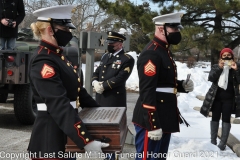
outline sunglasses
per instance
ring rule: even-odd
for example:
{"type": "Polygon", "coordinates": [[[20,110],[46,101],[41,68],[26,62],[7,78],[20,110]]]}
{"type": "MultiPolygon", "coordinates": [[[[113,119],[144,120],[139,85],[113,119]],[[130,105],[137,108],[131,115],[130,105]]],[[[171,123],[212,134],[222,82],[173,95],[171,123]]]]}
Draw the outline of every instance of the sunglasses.
{"type": "Polygon", "coordinates": [[[232,57],[232,55],[230,54],[226,54],[224,55],[223,53],[222,57],[224,58],[225,57],[232,57]]]}
{"type": "Polygon", "coordinates": [[[107,40],[107,43],[112,44],[119,42],[117,41],[107,40]]]}
{"type": "Polygon", "coordinates": [[[183,26],[179,23],[165,23],[165,26],[176,29],[183,29],[183,26]]]}

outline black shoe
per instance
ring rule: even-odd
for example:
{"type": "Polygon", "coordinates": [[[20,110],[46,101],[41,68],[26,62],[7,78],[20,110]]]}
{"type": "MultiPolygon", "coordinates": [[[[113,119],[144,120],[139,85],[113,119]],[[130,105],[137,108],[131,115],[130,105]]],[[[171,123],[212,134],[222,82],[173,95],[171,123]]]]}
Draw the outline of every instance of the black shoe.
{"type": "Polygon", "coordinates": [[[226,145],[220,142],[218,146],[220,150],[224,151],[226,149],[226,145]]]}

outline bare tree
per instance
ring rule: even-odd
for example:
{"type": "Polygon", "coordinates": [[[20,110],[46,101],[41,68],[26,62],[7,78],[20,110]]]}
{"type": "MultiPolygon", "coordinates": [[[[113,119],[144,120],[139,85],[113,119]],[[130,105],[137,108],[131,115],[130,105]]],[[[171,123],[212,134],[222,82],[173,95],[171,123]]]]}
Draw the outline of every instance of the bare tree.
{"type": "Polygon", "coordinates": [[[52,0],[54,1],[59,5],[61,5],[72,4],[70,5],[74,4],[75,0],[52,0]]]}
{"type": "Polygon", "coordinates": [[[97,32],[110,30],[113,26],[117,18],[117,16],[110,15],[106,14],[106,12],[100,8],[96,1],[97,0],[24,0],[26,15],[23,21],[19,27],[20,28],[29,28],[31,23],[36,21],[36,17],[34,17],[32,13],[36,10],[42,8],[58,5],[67,5],[67,4],[76,6],[73,12],[72,19],[73,24],[76,26],[76,29],[71,31],[73,34],[78,37],[80,32],[87,29],[89,31],[97,31],[97,32]]]}
{"type": "Polygon", "coordinates": [[[24,0],[25,10],[26,15],[22,23],[20,24],[19,28],[29,28],[31,23],[36,21],[36,17],[34,17],[32,13],[36,10],[42,8],[46,7],[50,7],[50,4],[53,4],[49,2],[51,2],[51,0],[24,0]]]}
{"type": "Polygon", "coordinates": [[[89,31],[98,31],[100,30],[100,26],[99,25],[106,15],[106,13],[101,9],[99,7],[95,0],[77,0],[77,5],[75,13],[74,13],[72,18],[73,22],[76,27],[75,31],[74,29],[73,32],[78,38],[80,32],[84,30],[86,30],[87,26],[89,31]],[[91,23],[91,27],[89,29],[89,23],[91,23]]]}

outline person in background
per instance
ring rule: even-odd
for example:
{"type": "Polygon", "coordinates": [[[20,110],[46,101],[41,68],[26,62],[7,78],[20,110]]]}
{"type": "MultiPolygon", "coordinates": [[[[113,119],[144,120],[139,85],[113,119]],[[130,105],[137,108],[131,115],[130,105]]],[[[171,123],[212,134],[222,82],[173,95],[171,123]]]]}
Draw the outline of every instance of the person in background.
{"type": "Polygon", "coordinates": [[[212,121],[210,122],[211,140],[211,144],[217,145],[217,137],[219,125],[219,121],[222,115],[222,133],[221,140],[218,146],[222,151],[226,148],[226,144],[229,134],[231,126],[230,121],[232,112],[236,114],[236,118],[240,116],[240,97],[239,93],[240,75],[240,65],[234,61],[234,55],[232,49],[228,48],[223,48],[220,53],[220,58],[218,64],[214,64],[211,69],[209,74],[208,79],[212,84],[209,90],[206,95],[202,106],[200,112],[207,118],[210,110],[212,111],[212,121]]]}
{"type": "Polygon", "coordinates": [[[23,0],[1,0],[0,5],[0,17],[1,21],[0,28],[0,50],[5,50],[3,49],[12,50],[15,48],[15,44],[18,33],[18,26],[23,20],[25,16],[25,12],[23,0]]]}
{"type": "Polygon", "coordinates": [[[110,31],[106,33],[108,34],[108,42],[108,52],[104,54],[101,59],[100,64],[96,69],[92,77],[92,85],[96,92],[96,100],[101,106],[108,107],[127,107],[126,97],[126,93],[125,84],[131,73],[134,65],[134,61],[133,57],[125,53],[123,49],[123,43],[126,39],[125,36],[116,32],[110,31]]]}
{"type": "MultiPolygon", "coordinates": [[[[140,94],[134,109],[132,121],[134,124],[136,132],[135,143],[137,153],[142,154],[145,158],[145,160],[154,160],[156,159],[161,160],[166,159],[171,135],[171,133],[180,132],[179,123],[185,122],[187,126],[189,125],[181,115],[177,106],[177,92],[183,92],[185,93],[193,91],[194,87],[193,81],[191,79],[187,80],[177,80],[177,68],[170,50],[170,45],[177,45],[181,40],[181,36],[180,29],[183,28],[180,22],[183,13],[173,13],[159,16],[153,18],[155,25],[155,37],[145,46],[138,59],[137,65],[139,80],[139,94],[140,94]],[[158,157],[152,156],[150,155],[159,155],[158,157]]],[[[137,157],[136,160],[143,159],[137,157]]]]}
{"type": "MultiPolygon", "coordinates": [[[[126,39],[124,35],[125,29],[121,28],[119,33],[111,31],[107,32],[108,36],[107,41],[108,39],[108,52],[104,54],[101,59],[100,64],[96,69],[92,77],[92,85],[96,92],[96,100],[101,106],[108,107],[127,107],[127,102],[125,85],[127,80],[131,74],[134,65],[134,61],[133,57],[125,53],[123,49],[123,43],[126,39]]],[[[106,158],[105,160],[114,160],[119,158],[115,154],[111,154],[111,157],[106,158]]]]}
{"type": "MultiPolygon", "coordinates": [[[[109,146],[109,143],[102,143],[93,139],[78,115],[77,110],[79,106],[92,107],[98,107],[99,105],[87,92],[81,85],[78,73],[63,54],[63,49],[59,46],[66,46],[72,38],[72,35],[69,29],[75,29],[75,27],[71,21],[71,13],[74,7],[71,5],[60,5],[41,9],[40,9],[33,12],[34,16],[38,17],[36,23],[32,23],[31,26],[35,37],[40,38],[40,44],[33,56],[32,56],[29,67],[29,79],[35,101],[37,103],[38,113],[33,127],[28,149],[29,153],[37,153],[31,157],[34,160],[45,159],[43,155],[50,155],[51,157],[46,158],[47,160],[54,159],[54,160],[67,159],[61,157],[61,153],[65,153],[65,147],[67,140],[67,136],[81,149],[85,149],[86,152],[102,152],[101,148],[109,146]]],[[[74,158],[75,155],[71,155],[69,158],[74,158]]]]}

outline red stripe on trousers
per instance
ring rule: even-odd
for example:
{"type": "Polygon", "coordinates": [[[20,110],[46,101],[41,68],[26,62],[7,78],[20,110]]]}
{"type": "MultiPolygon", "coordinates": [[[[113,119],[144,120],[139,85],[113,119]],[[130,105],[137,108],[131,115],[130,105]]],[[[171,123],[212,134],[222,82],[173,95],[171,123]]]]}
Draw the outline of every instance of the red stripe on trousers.
{"type": "Polygon", "coordinates": [[[147,156],[148,146],[148,130],[146,130],[144,140],[144,147],[143,160],[147,160],[147,156]]]}

